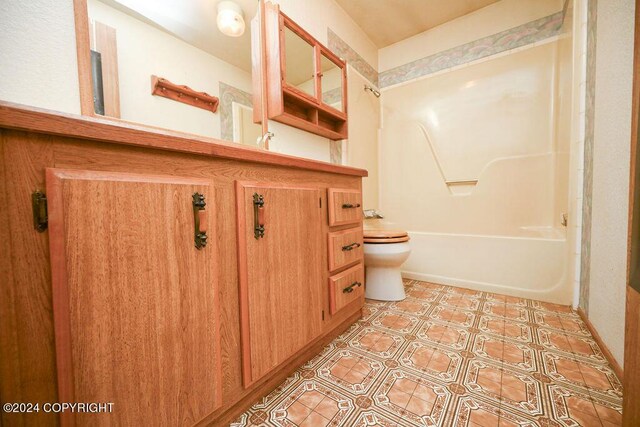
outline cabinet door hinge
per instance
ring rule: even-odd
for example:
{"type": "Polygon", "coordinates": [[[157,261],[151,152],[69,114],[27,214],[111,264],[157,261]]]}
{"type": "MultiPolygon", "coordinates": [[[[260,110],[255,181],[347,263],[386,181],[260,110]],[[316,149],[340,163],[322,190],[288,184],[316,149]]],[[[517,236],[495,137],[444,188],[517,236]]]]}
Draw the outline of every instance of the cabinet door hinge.
{"type": "Polygon", "coordinates": [[[32,207],[34,227],[38,232],[42,233],[47,229],[48,225],[48,220],[47,199],[45,194],[41,190],[37,190],[32,193],[32,207]]]}
{"type": "Polygon", "coordinates": [[[323,309],[322,311],[322,319],[324,322],[325,318],[325,313],[323,309]]]}
{"type": "Polygon", "coordinates": [[[322,198],[319,198],[319,207],[322,208],[322,198]]]}

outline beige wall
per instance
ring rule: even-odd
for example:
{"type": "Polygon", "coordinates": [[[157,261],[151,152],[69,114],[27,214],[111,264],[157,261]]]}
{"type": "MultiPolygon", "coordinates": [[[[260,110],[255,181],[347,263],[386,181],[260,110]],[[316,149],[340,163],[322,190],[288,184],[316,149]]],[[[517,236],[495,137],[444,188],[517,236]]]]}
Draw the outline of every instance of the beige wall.
{"type": "Polygon", "coordinates": [[[369,176],[363,179],[363,209],[379,209],[378,193],[379,189],[378,166],[379,158],[378,139],[380,124],[380,98],[376,98],[370,91],[364,91],[364,85],[370,83],[349,65],[348,70],[349,132],[349,138],[346,143],[347,163],[353,166],[368,169],[369,176]]]}
{"type": "Polygon", "coordinates": [[[71,113],[79,113],[80,109],[75,42],[75,32],[73,24],[73,0],[2,0],[0,4],[0,99],[13,102],[71,113]]]}
{"type": "Polygon", "coordinates": [[[595,96],[595,124],[594,131],[591,254],[589,301],[589,317],[594,326],[619,363],[623,364],[627,237],[631,108],[634,20],[634,0],[623,0],[615,1],[599,0],[597,10],[596,75],[595,96]]]}
{"type": "Polygon", "coordinates": [[[503,0],[441,25],[430,30],[381,49],[378,55],[378,71],[382,72],[427,56],[485,37],[552,14],[562,10],[563,0],[536,0],[532,1],[512,0],[503,0]]]}
{"type": "Polygon", "coordinates": [[[132,17],[97,0],[88,0],[89,18],[116,29],[121,118],[129,121],[216,138],[220,138],[220,122],[218,114],[150,94],[150,76],[155,75],[165,78],[177,84],[186,85],[198,91],[206,92],[215,96],[219,96],[219,82],[222,81],[247,92],[251,92],[251,75],[157,28],[132,17]]]}

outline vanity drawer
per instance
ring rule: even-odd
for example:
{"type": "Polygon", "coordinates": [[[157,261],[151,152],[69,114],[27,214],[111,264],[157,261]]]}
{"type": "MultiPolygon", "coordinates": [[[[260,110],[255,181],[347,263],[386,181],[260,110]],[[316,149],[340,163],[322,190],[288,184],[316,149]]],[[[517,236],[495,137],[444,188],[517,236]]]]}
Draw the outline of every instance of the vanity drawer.
{"type": "Polygon", "coordinates": [[[330,314],[333,315],[344,307],[356,300],[364,301],[364,265],[361,263],[329,278],[330,308],[330,314]]]}
{"type": "Polygon", "coordinates": [[[363,232],[361,227],[335,232],[328,233],[328,254],[329,270],[333,271],[356,262],[363,259],[363,232]]]}
{"type": "Polygon", "coordinates": [[[362,205],[362,193],[358,190],[346,189],[328,188],[329,226],[335,226],[359,223],[363,220],[362,205]]]}

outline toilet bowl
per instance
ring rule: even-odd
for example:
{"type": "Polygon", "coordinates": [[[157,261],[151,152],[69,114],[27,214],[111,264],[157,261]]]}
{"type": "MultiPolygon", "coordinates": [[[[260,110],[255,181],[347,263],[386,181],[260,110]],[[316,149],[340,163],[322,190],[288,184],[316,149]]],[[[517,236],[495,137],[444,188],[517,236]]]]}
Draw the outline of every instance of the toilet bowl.
{"type": "Polygon", "coordinates": [[[409,237],[406,231],[396,230],[364,229],[364,257],[366,276],[365,298],[384,301],[400,301],[406,298],[400,267],[407,259],[410,253],[409,237]]]}

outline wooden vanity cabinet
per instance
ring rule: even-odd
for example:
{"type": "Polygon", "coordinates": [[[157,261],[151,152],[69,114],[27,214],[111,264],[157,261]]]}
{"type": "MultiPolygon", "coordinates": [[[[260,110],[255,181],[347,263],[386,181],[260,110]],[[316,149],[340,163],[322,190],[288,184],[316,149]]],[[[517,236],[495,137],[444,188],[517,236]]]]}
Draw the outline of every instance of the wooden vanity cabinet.
{"type": "Polygon", "coordinates": [[[329,278],[330,312],[333,315],[355,301],[362,303],[364,302],[364,265],[360,263],[348,269],[329,278]]]}
{"type": "Polygon", "coordinates": [[[329,226],[354,225],[362,224],[363,219],[362,194],[359,190],[329,188],[328,193],[329,226]]]}
{"type": "Polygon", "coordinates": [[[332,273],[328,269],[328,233],[339,230],[329,226],[327,188],[359,191],[366,171],[247,148],[242,146],[98,118],[74,116],[0,102],[0,314],[0,402],[114,402],[113,414],[2,413],[0,425],[227,425],[362,316],[362,300],[334,300],[343,307],[332,314],[328,283],[332,273]],[[253,194],[261,194],[265,205],[256,213],[253,194]],[[255,238],[255,217],[264,228],[264,237],[255,238]],[[207,243],[196,248],[196,235],[206,231],[207,243]],[[194,206],[194,192],[204,196],[205,206],[194,206]]]}
{"type": "Polygon", "coordinates": [[[330,274],[328,281],[328,287],[330,303],[330,315],[335,316],[348,311],[355,305],[363,305],[365,292],[364,255],[363,227],[362,198],[361,188],[357,189],[349,188],[327,188],[327,210],[329,230],[327,237],[328,267],[330,274]]]}
{"type": "Polygon", "coordinates": [[[244,386],[248,386],[268,374],[321,334],[323,321],[323,280],[324,276],[323,259],[321,190],[313,187],[299,187],[289,184],[236,182],[238,223],[238,257],[243,373],[244,386]]]}
{"type": "Polygon", "coordinates": [[[328,235],[328,265],[331,273],[358,262],[362,261],[364,253],[363,231],[361,226],[355,227],[341,231],[331,232],[328,235]]]}
{"type": "Polygon", "coordinates": [[[222,403],[222,383],[220,333],[219,285],[216,273],[215,238],[199,249],[194,245],[194,219],[193,194],[202,194],[207,205],[198,210],[200,232],[204,232],[205,223],[213,225],[215,205],[213,184],[208,180],[191,178],[70,169],[46,168],[46,187],[51,263],[53,309],[59,402],[113,402],[114,413],[88,414],[65,412],[60,415],[70,424],[87,425],[176,425],[193,424],[219,408],[222,403]]]}

